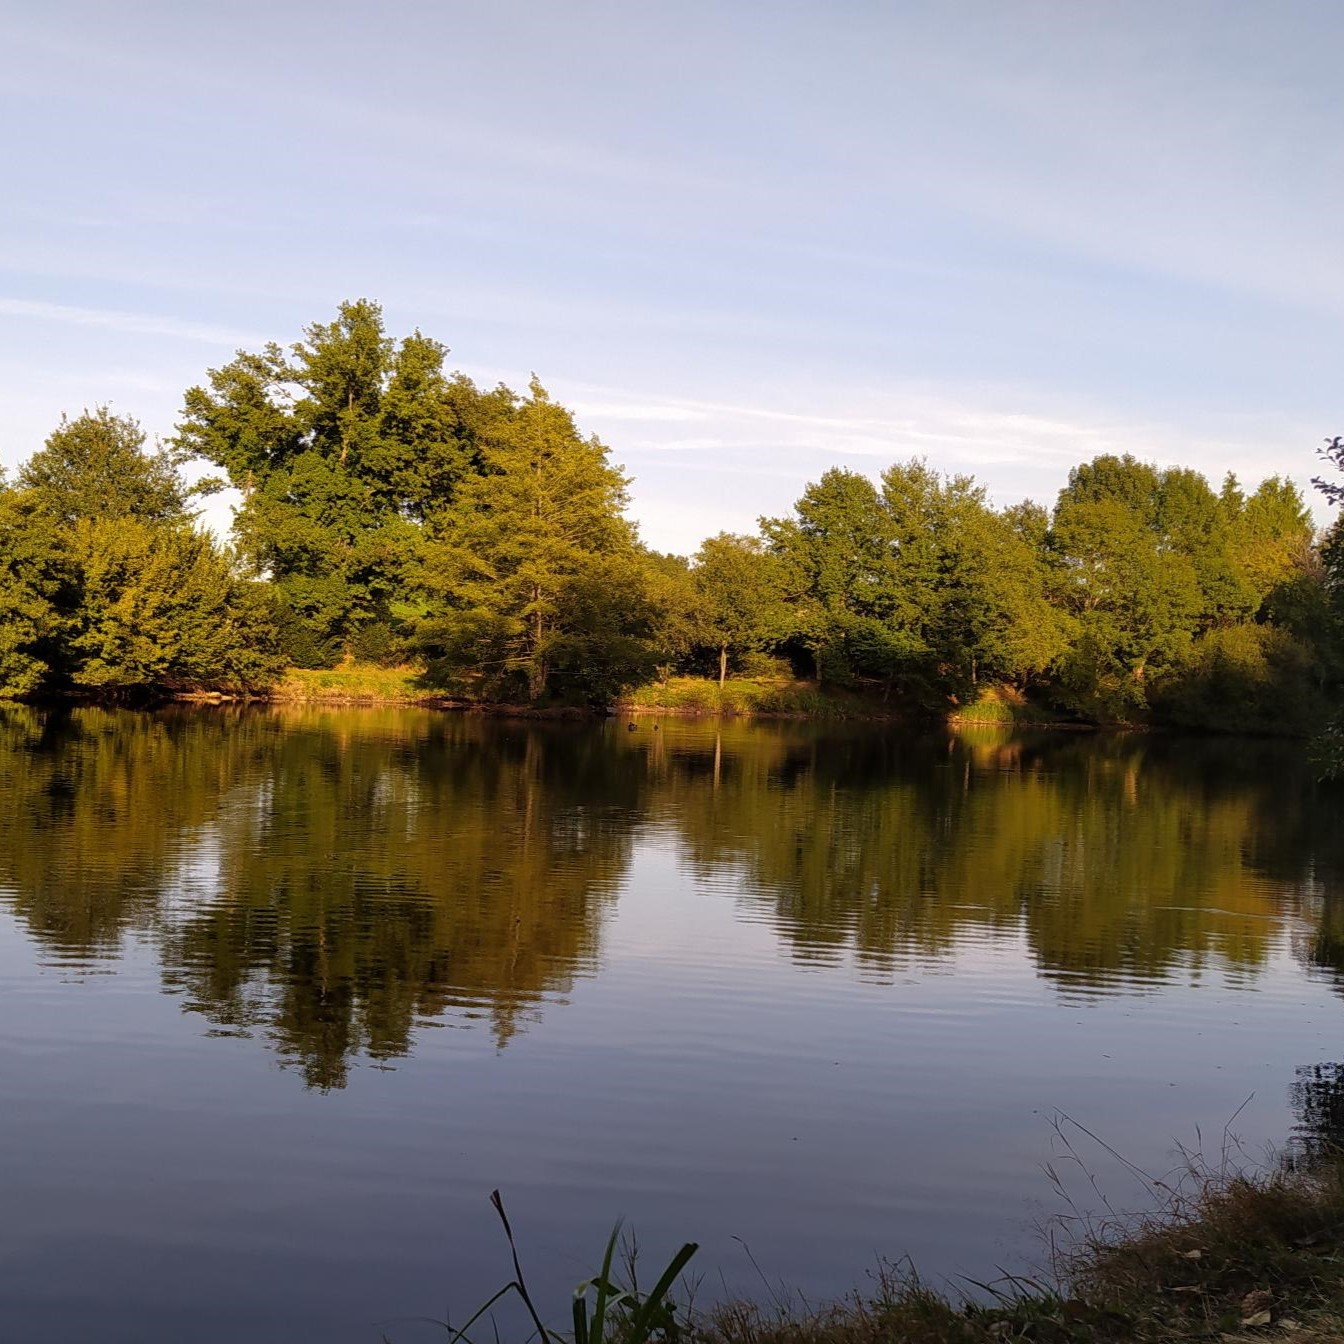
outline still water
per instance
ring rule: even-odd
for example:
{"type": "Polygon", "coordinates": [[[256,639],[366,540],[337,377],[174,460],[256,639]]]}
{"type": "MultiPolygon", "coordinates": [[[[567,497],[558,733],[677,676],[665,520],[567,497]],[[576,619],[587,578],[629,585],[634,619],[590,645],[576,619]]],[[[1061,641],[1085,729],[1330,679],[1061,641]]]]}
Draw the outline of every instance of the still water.
{"type": "Polygon", "coordinates": [[[84,1340],[354,1344],[443,1338],[405,1318],[464,1314],[510,1275],[488,1192],[502,1188],[535,1289],[564,1317],[571,1287],[593,1271],[612,1221],[626,1214],[650,1263],[686,1239],[700,1240],[701,1296],[766,1292],[756,1268],[815,1297],[855,1287],[880,1258],[910,1255],[926,1276],[952,1284],[1040,1261],[1039,1225],[1062,1210],[1046,1162],[1085,1204],[1096,1195],[1062,1148],[1061,1125],[1104,1194],[1122,1206],[1142,1192],[1070,1119],[1148,1170],[1168,1171],[1177,1144],[1221,1148],[1227,1121],[1252,1159],[1326,1112],[1310,1069],[1344,1057],[1344,833],[1338,800],[1312,786],[1295,745],[1086,735],[901,735],[884,729],[666,722],[538,726],[411,711],[42,712],[8,707],[0,718],[0,1337],[36,1344],[84,1340]]]}

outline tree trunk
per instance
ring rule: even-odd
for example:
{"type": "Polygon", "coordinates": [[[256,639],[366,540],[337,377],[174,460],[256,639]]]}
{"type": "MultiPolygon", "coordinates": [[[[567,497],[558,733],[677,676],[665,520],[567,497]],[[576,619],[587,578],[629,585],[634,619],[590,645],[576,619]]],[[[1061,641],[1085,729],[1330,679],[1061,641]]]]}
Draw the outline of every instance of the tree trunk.
{"type": "Polygon", "coordinates": [[[819,690],[821,688],[823,679],[822,660],[822,650],[820,646],[813,650],[815,674],[816,683],[819,690]]]}
{"type": "Polygon", "coordinates": [[[721,645],[719,653],[719,686],[721,690],[726,682],[727,660],[727,649],[726,645],[721,645]]]}
{"type": "Polygon", "coordinates": [[[543,693],[548,669],[542,651],[544,632],[544,617],[540,608],[541,592],[539,585],[534,585],[532,594],[534,607],[533,626],[533,648],[528,670],[530,700],[537,701],[543,693]]]}

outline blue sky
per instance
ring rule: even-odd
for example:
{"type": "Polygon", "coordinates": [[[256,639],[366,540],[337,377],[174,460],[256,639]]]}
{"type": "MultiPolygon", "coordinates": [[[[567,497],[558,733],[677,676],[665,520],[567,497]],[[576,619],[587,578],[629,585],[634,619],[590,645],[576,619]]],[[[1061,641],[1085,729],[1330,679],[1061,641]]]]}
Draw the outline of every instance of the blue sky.
{"type": "Polygon", "coordinates": [[[868,472],[917,453],[941,469],[973,472],[999,501],[1053,498],[1071,463],[1108,450],[1254,479],[1280,471],[1306,485],[1320,439],[1344,428],[1344,6],[1316,3],[714,3],[180,3],[0,3],[0,461],[12,465],[37,447],[62,413],[106,400],[160,434],[172,430],[183,389],[243,345],[292,340],[346,297],[378,298],[394,334],[418,327],[452,346],[451,363],[482,379],[522,385],[533,369],[635,476],[632,511],[652,545],[689,551],[704,535],[786,510],[806,482],[837,463],[868,472]]]}

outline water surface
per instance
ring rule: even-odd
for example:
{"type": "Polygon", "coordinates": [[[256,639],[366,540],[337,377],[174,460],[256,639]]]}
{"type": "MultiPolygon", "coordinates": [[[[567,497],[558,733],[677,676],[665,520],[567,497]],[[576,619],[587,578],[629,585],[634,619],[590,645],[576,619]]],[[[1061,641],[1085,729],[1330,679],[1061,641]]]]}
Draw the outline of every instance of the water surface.
{"type": "MultiPolygon", "coordinates": [[[[592,1271],[614,1217],[628,1215],[650,1260],[687,1238],[701,1240],[702,1295],[764,1291],[743,1244],[768,1276],[817,1296],[849,1289],[882,1257],[911,1256],[928,1276],[981,1278],[1040,1259],[1035,1224],[1061,1209],[1043,1165],[1091,1199],[1055,1129],[1064,1113],[1149,1170],[1167,1171],[1177,1143],[1220,1148],[1228,1119],[1249,1154],[1336,1115],[1330,1074],[1310,1070],[1343,1056],[1344,836],[1338,801],[1311,785],[1296,745],[1075,734],[911,736],[882,729],[668,722],[541,726],[408,711],[0,712],[0,1337],[55,1341],[413,1341],[437,1336],[399,1318],[464,1314],[509,1274],[488,1191],[503,1188],[535,1285],[563,1314],[569,1288],[592,1271]]],[[[1078,1153],[1118,1204],[1140,1197],[1121,1169],[1065,1122],[1078,1153]]]]}

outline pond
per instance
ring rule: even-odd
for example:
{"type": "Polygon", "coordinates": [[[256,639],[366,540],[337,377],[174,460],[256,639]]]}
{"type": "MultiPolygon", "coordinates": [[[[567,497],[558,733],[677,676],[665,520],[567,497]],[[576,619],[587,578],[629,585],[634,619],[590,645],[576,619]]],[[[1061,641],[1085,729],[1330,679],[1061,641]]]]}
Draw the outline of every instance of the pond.
{"type": "Polygon", "coordinates": [[[676,721],[539,724],[409,710],[46,711],[8,707],[0,719],[0,1335],[34,1344],[87,1340],[354,1344],[444,1338],[412,1317],[463,1318],[511,1273],[489,1191],[502,1189],[534,1289],[564,1322],[573,1285],[593,1272],[616,1216],[629,1219],[648,1269],[685,1239],[699,1240],[700,1299],[788,1284],[814,1299],[859,1286],[880,1260],[909,1256],[925,1276],[954,1287],[1042,1261],[1042,1227],[1074,1201],[1133,1206],[1145,1193],[1108,1149],[1149,1172],[1172,1170],[1182,1144],[1214,1156],[1234,1141],[1250,1159],[1337,1114],[1311,1069],[1344,1056],[1344,834],[1338,801],[1312,784],[1296,744],[1089,734],[903,733],[885,727],[676,721]]]}

